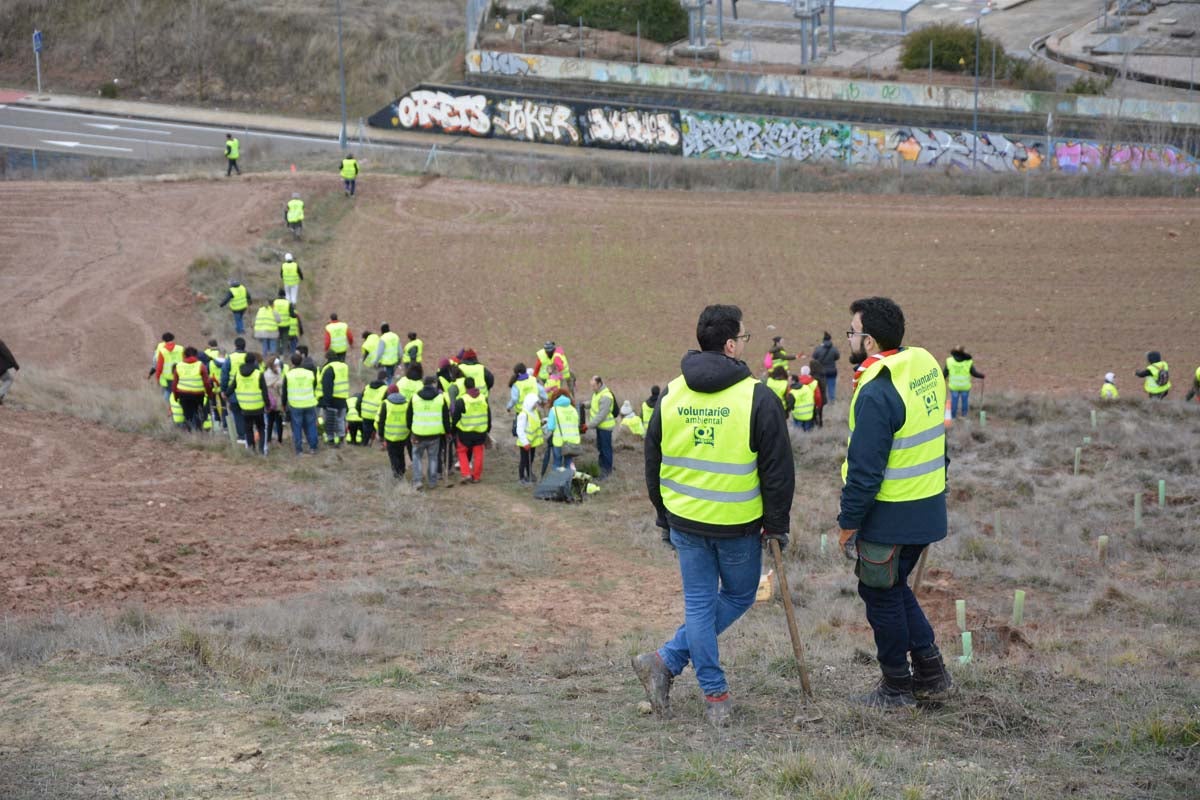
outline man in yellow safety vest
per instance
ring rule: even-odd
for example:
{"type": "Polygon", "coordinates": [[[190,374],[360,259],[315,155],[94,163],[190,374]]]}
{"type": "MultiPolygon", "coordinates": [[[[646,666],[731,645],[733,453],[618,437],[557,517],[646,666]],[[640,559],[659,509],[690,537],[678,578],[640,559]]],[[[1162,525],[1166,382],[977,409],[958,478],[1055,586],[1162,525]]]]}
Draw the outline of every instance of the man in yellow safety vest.
{"type": "Polygon", "coordinates": [[[464,380],[465,392],[456,399],[451,415],[451,423],[456,432],[456,441],[458,460],[462,483],[477,483],[481,482],[485,448],[491,427],[491,414],[487,398],[476,386],[474,378],[467,376],[464,380]]]}
{"type": "Polygon", "coordinates": [[[985,375],[979,372],[974,366],[973,357],[960,346],[951,351],[943,369],[943,377],[947,379],[951,405],[951,420],[960,416],[967,417],[969,410],[969,394],[972,387],[972,378],[985,379],[985,375]]]}
{"type": "Polygon", "coordinates": [[[289,302],[295,304],[298,300],[298,293],[301,283],[304,279],[303,273],[291,252],[285,254],[280,271],[281,282],[285,292],[285,296],[289,302]]]}
{"type": "Polygon", "coordinates": [[[304,203],[299,194],[294,192],[286,205],[284,215],[285,223],[296,239],[300,238],[302,232],[304,217],[304,203]]]}
{"type": "Polygon", "coordinates": [[[230,279],[227,291],[219,306],[224,308],[227,304],[232,313],[236,335],[241,335],[245,333],[244,324],[244,314],[253,297],[239,279],[230,279]]]}
{"type": "Polygon", "coordinates": [[[727,680],[719,661],[718,635],[744,614],[754,602],[761,574],[761,551],[765,536],[786,547],[796,472],[782,406],[774,394],[754,378],[742,357],[748,338],[739,307],[731,305],[708,305],[700,315],[696,329],[700,351],[689,351],[681,361],[682,374],[670,382],[660,396],[645,437],[645,469],[647,488],[664,538],[678,553],[686,618],[671,640],[655,651],[633,657],[633,666],[656,713],[668,714],[671,682],[691,662],[704,695],[705,717],[714,726],[728,725],[732,706],[727,680]]]}
{"type": "Polygon", "coordinates": [[[224,151],[227,159],[227,178],[235,171],[240,175],[241,174],[238,162],[240,155],[240,143],[238,139],[227,132],[224,151]]]}
{"type": "Polygon", "coordinates": [[[873,691],[855,699],[864,706],[891,708],[947,698],[953,687],[935,642],[934,631],[907,581],[924,548],[947,535],[945,425],[946,385],[942,370],[932,355],[922,348],[902,346],[906,323],[900,307],[888,298],[872,297],[855,301],[850,307],[849,361],[859,367],[849,410],[850,438],[841,472],[843,483],[838,520],[839,540],[846,557],[854,561],[859,591],[873,633],[882,677],[873,691]]]}
{"type": "Polygon", "coordinates": [[[1167,362],[1164,361],[1158,351],[1149,351],[1146,356],[1147,366],[1142,370],[1136,371],[1134,376],[1144,378],[1143,388],[1149,399],[1162,400],[1166,398],[1172,386],[1167,362]]]}

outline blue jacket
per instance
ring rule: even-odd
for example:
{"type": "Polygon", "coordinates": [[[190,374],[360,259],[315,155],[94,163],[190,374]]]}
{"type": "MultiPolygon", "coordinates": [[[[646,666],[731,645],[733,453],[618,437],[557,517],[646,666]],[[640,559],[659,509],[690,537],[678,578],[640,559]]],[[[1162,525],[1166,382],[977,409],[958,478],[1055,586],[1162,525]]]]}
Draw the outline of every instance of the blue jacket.
{"type": "Polygon", "coordinates": [[[903,502],[887,502],[874,499],[882,482],[894,435],[905,422],[905,407],[885,366],[877,376],[859,390],[853,400],[856,426],[847,448],[848,470],[840,501],[839,527],[857,531],[863,540],[885,544],[928,544],[945,538],[947,531],[946,492],[922,500],[903,502]]]}

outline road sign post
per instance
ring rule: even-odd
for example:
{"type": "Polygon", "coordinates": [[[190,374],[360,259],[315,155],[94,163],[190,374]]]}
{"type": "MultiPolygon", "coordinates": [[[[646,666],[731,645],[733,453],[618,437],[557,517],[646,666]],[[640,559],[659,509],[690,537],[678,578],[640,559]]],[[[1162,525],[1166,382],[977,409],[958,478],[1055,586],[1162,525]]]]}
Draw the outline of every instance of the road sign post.
{"type": "Polygon", "coordinates": [[[43,40],[41,31],[35,29],[32,36],[33,48],[35,55],[35,62],[37,77],[37,90],[39,97],[42,92],[42,85],[40,67],[40,55],[43,45],[43,40]]]}

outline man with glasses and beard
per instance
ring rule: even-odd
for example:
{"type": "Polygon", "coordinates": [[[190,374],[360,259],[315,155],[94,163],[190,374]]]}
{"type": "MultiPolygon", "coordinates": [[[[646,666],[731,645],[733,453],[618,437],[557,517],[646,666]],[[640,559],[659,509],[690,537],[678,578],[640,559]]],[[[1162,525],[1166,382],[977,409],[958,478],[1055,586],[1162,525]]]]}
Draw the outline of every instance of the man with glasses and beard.
{"type": "Polygon", "coordinates": [[[935,642],[933,630],[907,581],[924,547],[947,536],[945,418],[946,387],[940,363],[923,348],[902,346],[906,321],[899,306],[888,298],[871,297],[851,303],[852,320],[847,334],[850,363],[858,366],[849,411],[850,436],[841,473],[844,484],[840,500],[839,539],[846,557],[854,561],[859,593],[865,604],[867,619],[873,630],[882,677],[874,690],[854,700],[865,705],[883,708],[902,707],[943,700],[951,693],[952,683],[935,642]]]}

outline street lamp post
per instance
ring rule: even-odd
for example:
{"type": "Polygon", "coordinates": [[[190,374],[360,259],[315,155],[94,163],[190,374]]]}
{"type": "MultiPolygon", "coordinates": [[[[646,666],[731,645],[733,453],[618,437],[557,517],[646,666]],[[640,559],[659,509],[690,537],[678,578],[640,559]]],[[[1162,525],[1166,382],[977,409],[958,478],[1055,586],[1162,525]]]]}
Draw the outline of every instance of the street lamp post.
{"type": "Polygon", "coordinates": [[[979,80],[980,74],[979,66],[980,48],[980,31],[982,16],[975,18],[976,35],[975,40],[975,65],[974,88],[973,124],[972,168],[974,173],[977,169],[978,137],[979,80]]]}
{"type": "Polygon", "coordinates": [[[338,36],[338,48],[341,103],[341,128],[339,142],[341,149],[345,152],[347,140],[347,122],[346,89],[342,34],[342,0],[337,0],[337,6],[338,24],[337,28],[338,36]]]}

